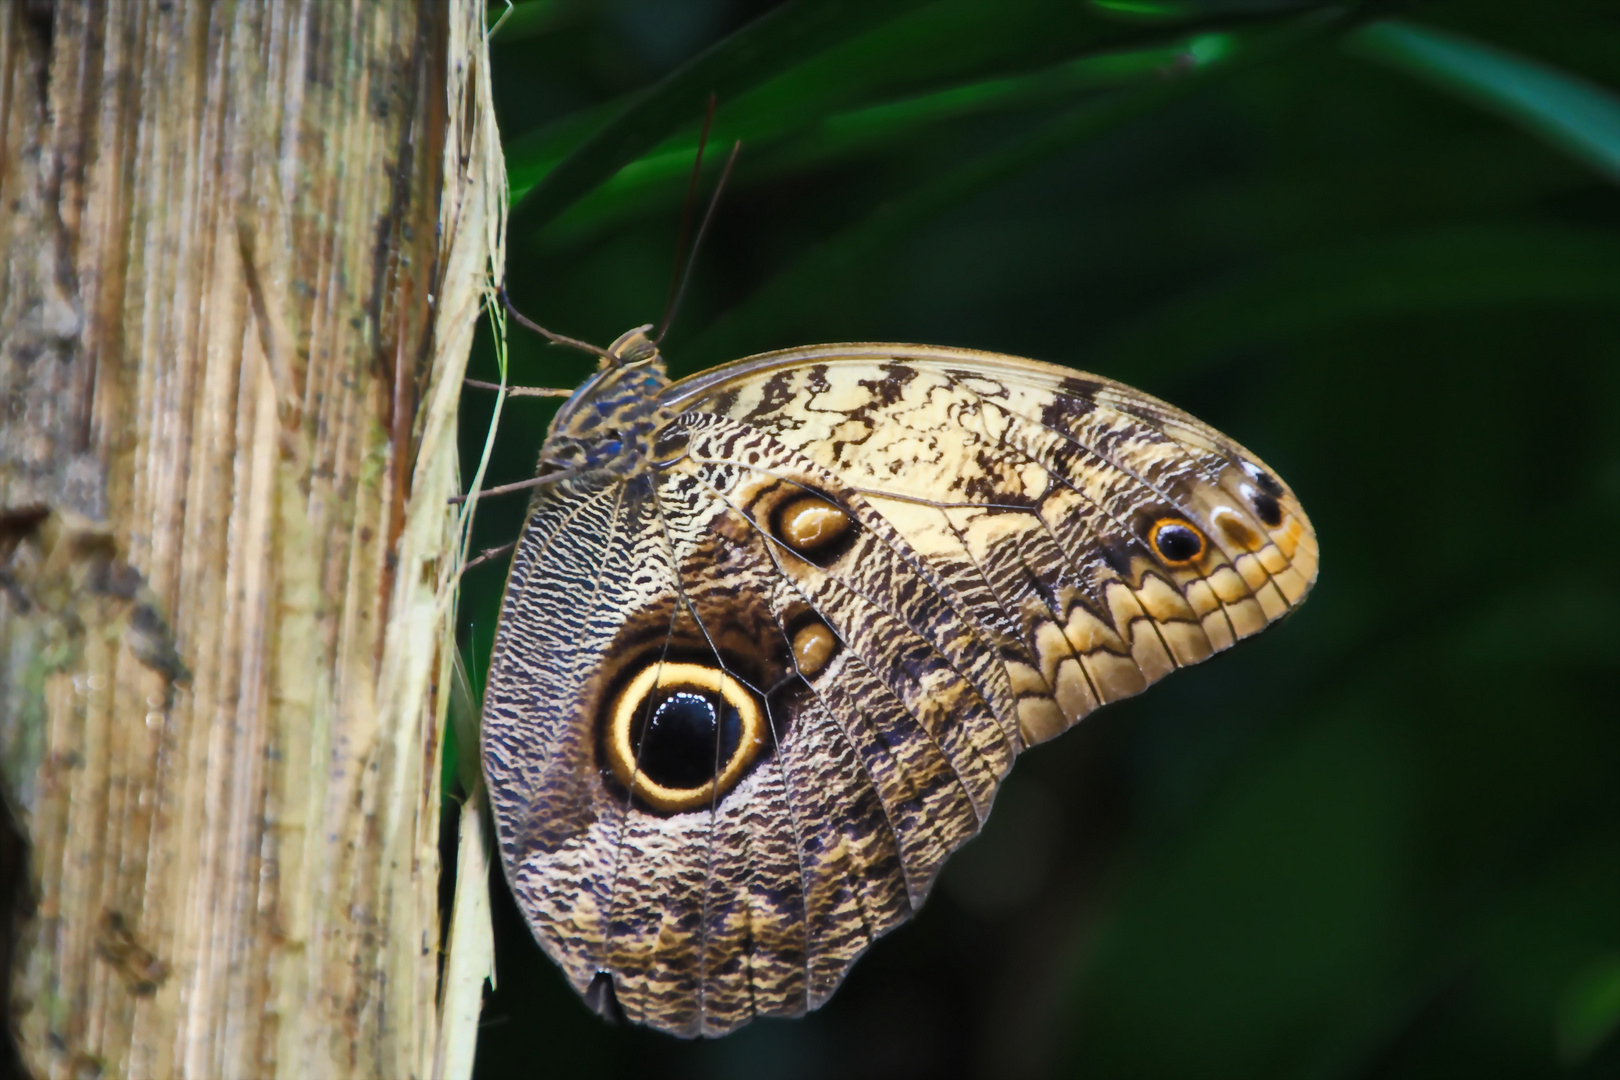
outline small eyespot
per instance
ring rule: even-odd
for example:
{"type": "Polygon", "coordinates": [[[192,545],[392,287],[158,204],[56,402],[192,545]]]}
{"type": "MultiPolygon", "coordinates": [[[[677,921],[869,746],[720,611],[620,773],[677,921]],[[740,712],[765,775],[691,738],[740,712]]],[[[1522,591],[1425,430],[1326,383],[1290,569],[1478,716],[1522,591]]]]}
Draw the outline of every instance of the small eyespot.
{"type": "Polygon", "coordinates": [[[838,650],[838,643],[828,626],[819,622],[811,622],[798,629],[792,636],[791,644],[794,661],[801,676],[811,678],[822,672],[838,650]]]}
{"type": "Polygon", "coordinates": [[[1284,516],[1282,508],[1277,498],[1267,492],[1261,492],[1253,497],[1252,501],[1256,512],[1263,523],[1270,528],[1275,528],[1281,525],[1284,516]]]}
{"type": "Polygon", "coordinates": [[[755,697],[733,677],[717,667],[652,660],[625,686],[608,715],[604,746],[609,765],[621,784],[654,810],[676,812],[706,807],[734,786],[765,746],[763,713],[755,697]]]}
{"type": "Polygon", "coordinates": [[[788,501],[775,515],[775,533],[784,544],[802,555],[824,552],[852,529],[853,521],[849,514],[820,496],[807,494],[788,501]]]}
{"type": "Polygon", "coordinates": [[[1224,536],[1233,544],[1246,550],[1257,550],[1262,544],[1252,529],[1240,519],[1236,513],[1223,507],[1213,518],[1224,536]]]}
{"type": "Polygon", "coordinates": [[[1149,540],[1155,552],[1169,565],[1177,566],[1190,564],[1202,557],[1205,552],[1205,541],[1202,533],[1184,519],[1176,518],[1161,518],[1153,523],[1149,531],[1149,540]]]}
{"type": "Polygon", "coordinates": [[[1284,493],[1284,489],[1278,481],[1259,466],[1251,462],[1243,462],[1243,468],[1246,474],[1252,479],[1262,492],[1275,498],[1281,498],[1284,493]]]}

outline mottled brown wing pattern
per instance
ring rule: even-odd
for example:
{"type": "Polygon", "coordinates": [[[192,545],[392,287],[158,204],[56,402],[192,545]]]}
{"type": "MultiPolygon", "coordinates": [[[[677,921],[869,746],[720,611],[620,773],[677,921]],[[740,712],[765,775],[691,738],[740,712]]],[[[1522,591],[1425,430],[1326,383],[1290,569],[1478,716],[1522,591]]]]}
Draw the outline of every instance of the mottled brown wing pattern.
{"type": "Polygon", "coordinates": [[[514,559],[485,700],[484,759],[507,877],[540,942],[589,1000],[612,999],[628,1018],[681,1035],[719,1035],[761,1015],[798,1015],[829,998],[862,950],[921,905],[948,854],[977,831],[1019,750],[1266,625],[1300,602],[1316,573],[1315,537],[1292,495],[1251,454],[1171,407],[1113,383],[1036,363],[969,352],[881,346],[829,346],[742,361],[669,387],[670,420],[649,465],[632,475],[562,482],[538,497],[514,559]],[[712,770],[657,749],[702,697],[715,718],[712,770]]]}
{"type": "Polygon", "coordinates": [[[807,456],[860,494],[957,595],[974,598],[962,609],[1011,646],[1006,668],[1020,692],[1019,725],[1025,744],[1044,741],[1101,704],[1136,693],[1176,667],[1193,663],[1263,628],[1302,601],[1317,572],[1316,538],[1296,499],[1257,458],[1211,428],[1156,399],[1113,382],[1034,362],[967,351],[895,346],[826,346],[745,361],[749,374],[708,373],[683,395],[692,408],[728,416],[807,456]],[[1168,560],[1151,545],[1154,524],[1175,518],[1195,528],[1204,544],[1194,560],[1168,560]]]}

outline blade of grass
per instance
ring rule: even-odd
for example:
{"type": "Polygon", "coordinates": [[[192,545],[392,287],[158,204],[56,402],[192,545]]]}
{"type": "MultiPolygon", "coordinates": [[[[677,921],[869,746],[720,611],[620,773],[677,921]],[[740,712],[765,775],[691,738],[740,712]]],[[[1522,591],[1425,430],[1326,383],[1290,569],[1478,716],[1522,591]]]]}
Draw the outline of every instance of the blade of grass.
{"type": "Polygon", "coordinates": [[[1620,183],[1620,96],[1585,79],[1464,36],[1398,20],[1388,20],[1365,27],[1346,38],[1345,47],[1352,54],[1408,73],[1521,127],[1620,183]]]}
{"type": "Polygon", "coordinates": [[[514,139],[505,147],[511,200],[518,202],[577,148],[610,119],[623,111],[629,98],[620,98],[573,112],[514,139]]]}
{"type": "MultiPolygon", "coordinates": [[[[891,8],[897,16],[813,51],[800,42],[798,51],[779,54],[780,65],[759,85],[724,99],[716,137],[719,142],[748,141],[805,129],[833,113],[880,95],[900,95],[910,88],[946,80],[969,81],[989,68],[1002,78],[1046,66],[1063,57],[1147,42],[1168,32],[1159,26],[1148,32],[1115,26],[1084,13],[1060,18],[1043,0],[1004,0],[995,6],[961,0],[936,0],[913,9],[891,8]],[[928,49],[916,49],[917,40],[928,40],[928,49]]],[[[649,94],[667,91],[667,79],[663,85],[582,111],[514,141],[507,149],[515,199],[554,169],[593,129],[649,94]]],[[[688,116],[683,139],[662,141],[650,155],[691,154],[696,116],[688,116]]],[[[724,42],[711,52],[731,47],[724,42]]]]}

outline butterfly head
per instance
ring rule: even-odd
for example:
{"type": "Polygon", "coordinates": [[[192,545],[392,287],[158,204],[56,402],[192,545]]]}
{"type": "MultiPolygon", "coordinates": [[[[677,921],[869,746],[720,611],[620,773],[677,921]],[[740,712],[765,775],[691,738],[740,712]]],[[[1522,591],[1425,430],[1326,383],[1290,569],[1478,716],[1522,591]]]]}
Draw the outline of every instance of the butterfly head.
{"type": "Polygon", "coordinates": [[[611,357],[602,357],[601,368],[631,367],[652,368],[661,374],[666,370],[656,340],[647,336],[646,331],[652,329],[651,324],[645,324],[620,335],[606,350],[611,357]]]}
{"type": "Polygon", "coordinates": [[[599,370],[566,401],[553,420],[541,456],[542,468],[577,474],[602,470],[628,475],[640,468],[654,433],[667,419],[657,400],[669,381],[657,344],[645,334],[650,324],[624,333],[608,347],[599,370]]]}

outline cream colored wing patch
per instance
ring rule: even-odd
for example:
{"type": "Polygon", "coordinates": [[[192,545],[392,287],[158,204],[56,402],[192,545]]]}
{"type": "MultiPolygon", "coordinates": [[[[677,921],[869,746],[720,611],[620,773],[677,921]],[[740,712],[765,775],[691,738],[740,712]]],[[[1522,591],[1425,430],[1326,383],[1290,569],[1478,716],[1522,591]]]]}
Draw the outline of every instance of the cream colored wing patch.
{"type": "Polygon", "coordinates": [[[942,581],[960,583],[962,617],[999,646],[1010,683],[1017,688],[1017,730],[1025,746],[1056,735],[1101,704],[1137,693],[1175,668],[1199,661],[1280,618],[1303,600],[1318,572],[1316,537],[1296,498],[1264,463],[1227,437],[1158,399],[1105,379],[1016,357],[899,345],[821,346],[739,362],[673,385],[666,397],[693,413],[724,417],[813,462],[856,493],[942,581]]]}

